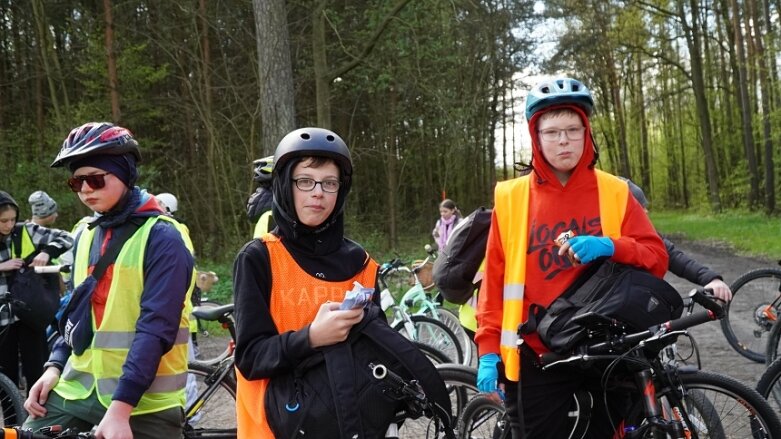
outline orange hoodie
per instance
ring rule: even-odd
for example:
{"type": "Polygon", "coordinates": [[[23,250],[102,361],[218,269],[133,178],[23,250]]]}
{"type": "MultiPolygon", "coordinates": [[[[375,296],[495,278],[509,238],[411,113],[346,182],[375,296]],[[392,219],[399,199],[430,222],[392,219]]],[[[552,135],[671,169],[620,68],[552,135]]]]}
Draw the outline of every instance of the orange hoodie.
{"type": "MultiPolygon", "coordinates": [[[[583,154],[565,186],[561,185],[543,156],[537,136],[537,122],[542,112],[534,115],[529,122],[533,151],[528,211],[515,213],[528,215],[528,241],[523,313],[522,322],[527,319],[529,305],[535,303],[546,307],[570,285],[586,267],[581,265],[574,268],[566,257],[559,257],[553,241],[562,231],[574,230],[576,234],[602,236],[596,175],[591,165],[595,157],[589,121],[580,108],[572,105],[562,105],[547,109],[568,108],[580,114],[586,129],[583,154]]],[[[504,206],[495,206],[486,251],[486,267],[477,311],[478,328],[476,339],[480,355],[499,352],[502,318],[501,314],[504,282],[504,249],[497,222],[496,211],[504,206]]],[[[620,238],[612,240],[615,246],[614,261],[643,268],[660,277],[665,274],[668,264],[668,255],[665,247],[643,209],[633,197],[629,195],[620,238]]],[[[538,353],[547,351],[535,333],[524,339],[538,353]]]]}

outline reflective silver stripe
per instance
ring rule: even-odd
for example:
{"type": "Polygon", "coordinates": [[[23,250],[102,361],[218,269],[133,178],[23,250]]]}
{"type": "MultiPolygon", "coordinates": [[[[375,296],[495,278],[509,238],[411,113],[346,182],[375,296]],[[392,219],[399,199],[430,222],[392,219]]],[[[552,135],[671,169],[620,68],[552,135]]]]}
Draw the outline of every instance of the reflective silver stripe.
{"type": "MultiPolygon", "coordinates": [[[[94,338],[94,348],[99,349],[130,349],[136,332],[112,331],[96,331],[94,338]]],[[[178,345],[187,343],[190,336],[189,328],[179,328],[176,337],[174,344],[178,345]]]]}
{"type": "Polygon", "coordinates": [[[504,300],[519,300],[523,299],[524,295],[524,289],[525,289],[523,284],[506,284],[503,289],[503,296],[504,300]]]}
{"type": "Polygon", "coordinates": [[[500,345],[515,348],[517,344],[518,338],[517,332],[512,331],[508,330],[502,330],[501,334],[500,345]]]}
{"type": "Polygon", "coordinates": [[[65,380],[73,381],[77,382],[85,388],[89,389],[93,386],[95,379],[91,373],[79,371],[73,368],[70,361],[68,361],[62,373],[61,378],[65,380]]]}
{"type": "MultiPolygon", "coordinates": [[[[168,376],[157,376],[145,393],[156,393],[171,392],[183,389],[185,388],[187,377],[186,373],[168,376]]],[[[104,378],[97,381],[97,388],[100,395],[112,395],[118,386],[119,378],[104,378]]]]}
{"type": "Polygon", "coordinates": [[[186,328],[179,328],[176,339],[174,344],[177,345],[186,344],[190,341],[191,333],[189,327],[184,327],[186,328]]]}

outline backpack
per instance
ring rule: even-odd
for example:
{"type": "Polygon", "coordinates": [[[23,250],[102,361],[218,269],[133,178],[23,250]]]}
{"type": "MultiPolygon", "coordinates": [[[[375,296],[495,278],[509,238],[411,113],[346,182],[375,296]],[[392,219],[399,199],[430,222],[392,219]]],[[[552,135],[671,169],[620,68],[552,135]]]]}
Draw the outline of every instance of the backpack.
{"type": "Polygon", "coordinates": [[[373,376],[369,364],[382,365],[407,381],[414,379],[420,383],[429,401],[435,404],[450,424],[451,408],[450,399],[443,381],[433,364],[411,342],[389,326],[378,306],[370,304],[362,321],[353,327],[346,341],[323,348],[299,364],[294,371],[271,378],[265,394],[265,405],[267,421],[276,438],[320,437],[337,438],[383,438],[389,425],[400,418],[421,416],[408,411],[407,402],[393,398],[385,385],[373,376]]]}
{"type": "Polygon", "coordinates": [[[527,334],[537,331],[542,342],[553,352],[567,356],[587,335],[587,329],[571,320],[575,317],[590,312],[620,321],[632,330],[645,330],[652,326],[680,317],[683,309],[683,303],[679,294],[669,283],[641,269],[607,260],[595,263],[546,308],[533,303],[529,310],[529,319],[521,326],[520,333],[527,334]]]}
{"type": "MultiPolygon", "coordinates": [[[[22,302],[12,308],[21,323],[38,332],[42,332],[54,321],[55,315],[59,307],[60,289],[60,274],[37,274],[29,264],[38,253],[36,250],[25,259],[23,267],[14,273],[9,282],[9,292],[12,299],[22,302]]],[[[22,236],[24,224],[17,224],[13,230],[12,239],[15,257],[21,258],[22,244],[22,236]]]]}
{"type": "Polygon", "coordinates": [[[484,207],[480,207],[459,222],[450,235],[445,249],[441,251],[434,263],[433,272],[434,282],[446,300],[458,304],[465,304],[473,294],[475,287],[473,280],[485,256],[488,233],[490,227],[492,210],[484,207]]]}

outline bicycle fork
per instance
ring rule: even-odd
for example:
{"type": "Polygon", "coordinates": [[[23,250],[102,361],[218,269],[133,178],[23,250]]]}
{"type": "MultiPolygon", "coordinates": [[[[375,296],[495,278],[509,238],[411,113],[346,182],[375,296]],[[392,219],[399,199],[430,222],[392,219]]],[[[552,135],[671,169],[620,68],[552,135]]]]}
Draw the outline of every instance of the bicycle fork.
{"type": "Polygon", "coordinates": [[[661,406],[656,394],[656,387],[650,369],[645,369],[635,373],[635,379],[637,388],[642,390],[642,399],[644,418],[643,424],[639,426],[624,426],[624,438],[643,438],[648,430],[663,432],[675,439],[692,439],[692,433],[685,420],[686,414],[681,411],[680,399],[661,406]]]}

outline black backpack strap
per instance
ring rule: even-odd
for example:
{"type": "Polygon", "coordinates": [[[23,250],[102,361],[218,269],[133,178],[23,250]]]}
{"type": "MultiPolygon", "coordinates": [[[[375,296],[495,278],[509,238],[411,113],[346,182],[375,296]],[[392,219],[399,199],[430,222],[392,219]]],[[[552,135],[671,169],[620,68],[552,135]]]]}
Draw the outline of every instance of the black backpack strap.
{"type": "Polygon", "coordinates": [[[22,246],[22,236],[24,224],[16,224],[13,229],[12,233],[12,237],[13,253],[16,258],[21,258],[22,246]]]}
{"type": "Polygon", "coordinates": [[[109,265],[113,263],[127,240],[147,221],[149,217],[145,218],[134,218],[117,228],[116,232],[104,254],[100,258],[94,267],[92,275],[98,281],[104,274],[109,265]]]}
{"type": "Polygon", "coordinates": [[[335,410],[342,437],[364,437],[357,397],[355,381],[355,368],[351,345],[350,343],[337,343],[324,350],[324,356],[335,410]]]}

